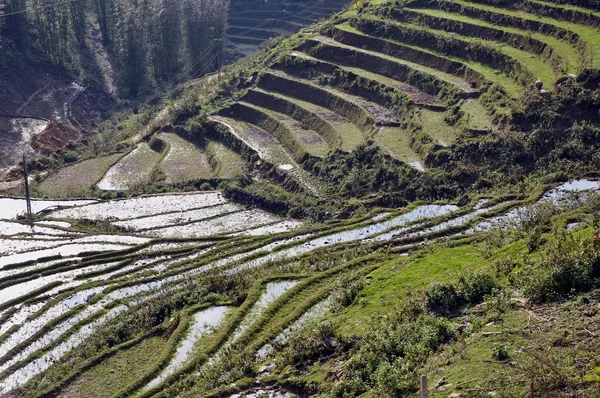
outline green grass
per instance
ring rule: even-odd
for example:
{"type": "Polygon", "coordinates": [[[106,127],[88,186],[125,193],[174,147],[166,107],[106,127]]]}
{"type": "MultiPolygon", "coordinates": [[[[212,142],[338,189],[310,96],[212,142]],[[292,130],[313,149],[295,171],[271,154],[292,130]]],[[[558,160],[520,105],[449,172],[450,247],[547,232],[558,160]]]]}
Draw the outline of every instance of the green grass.
{"type": "Polygon", "coordinates": [[[450,146],[455,140],[458,132],[456,128],[447,124],[444,119],[444,113],[431,111],[423,108],[420,112],[419,118],[423,127],[422,131],[431,137],[438,143],[444,146],[450,146]]]}
{"type": "Polygon", "coordinates": [[[565,67],[567,73],[575,73],[581,65],[578,51],[569,43],[551,36],[535,32],[524,31],[519,29],[505,26],[499,26],[492,24],[480,19],[477,19],[455,13],[450,13],[445,11],[434,9],[410,9],[410,11],[430,15],[435,17],[454,20],[459,22],[463,22],[485,27],[499,29],[509,33],[529,36],[549,45],[558,52],[566,64],[565,67]]]}
{"type": "MultiPolygon", "coordinates": [[[[597,320],[584,315],[597,299],[592,296],[590,305],[586,305],[578,299],[572,299],[564,303],[540,306],[532,310],[521,308],[514,308],[486,325],[478,332],[447,348],[429,360],[424,371],[433,380],[443,379],[449,386],[442,391],[430,390],[433,397],[446,397],[453,392],[459,392],[474,389],[485,391],[500,391],[507,396],[528,396],[532,382],[537,392],[543,386],[564,381],[572,385],[580,385],[583,375],[592,374],[592,368],[584,365],[594,361],[599,348],[599,340],[593,336],[599,332],[597,320]],[[493,349],[501,345],[505,346],[511,363],[505,364],[492,358],[493,349]]],[[[577,396],[595,396],[593,384],[589,384],[587,389],[583,383],[583,391],[578,391],[577,396]]]]}
{"type": "Polygon", "coordinates": [[[87,398],[92,397],[97,398],[110,397],[139,377],[149,368],[153,365],[168,342],[165,338],[157,337],[150,337],[133,347],[127,350],[120,351],[113,356],[107,359],[98,365],[86,371],[68,386],[62,395],[74,398],[87,398]]]}
{"type": "MultiPolygon", "coordinates": [[[[444,58],[450,59],[461,63],[472,70],[477,72],[484,76],[488,80],[501,86],[514,98],[519,98],[522,88],[519,84],[516,83],[514,78],[506,75],[502,72],[483,64],[456,56],[451,56],[446,54],[442,54],[431,50],[406,43],[380,37],[377,37],[378,39],[393,43],[398,43],[408,47],[444,58]]],[[[348,24],[335,25],[341,29],[354,33],[366,36],[364,33],[348,24]]],[[[543,70],[548,69],[547,65],[542,63],[543,70]]]]}
{"type": "Polygon", "coordinates": [[[343,334],[359,334],[369,327],[370,320],[394,311],[403,300],[413,296],[415,292],[422,291],[433,281],[458,279],[461,271],[473,270],[481,266],[481,259],[478,254],[476,247],[467,245],[450,248],[446,248],[438,250],[421,258],[393,260],[370,274],[372,281],[360,294],[355,305],[348,308],[340,316],[340,329],[343,334]]]}
{"type": "Polygon", "coordinates": [[[221,143],[214,141],[209,141],[206,146],[206,151],[210,158],[216,162],[216,168],[214,169],[214,173],[218,178],[230,179],[238,175],[243,174],[246,167],[246,162],[242,159],[240,155],[234,152],[221,143]]]}
{"type": "Polygon", "coordinates": [[[119,153],[107,156],[90,159],[70,166],[65,167],[52,174],[35,187],[36,191],[43,197],[56,198],[72,198],[92,196],[92,187],[101,179],[108,169],[124,155],[119,153]]]}
{"type": "Polygon", "coordinates": [[[590,45],[592,53],[592,63],[591,67],[596,68],[600,68],[600,31],[593,27],[578,24],[526,13],[522,11],[516,11],[464,1],[462,0],[451,0],[455,3],[494,12],[519,18],[541,22],[557,26],[571,31],[576,33],[586,42],[590,45]]]}
{"type": "Polygon", "coordinates": [[[381,148],[395,158],[409,164],[415,164],[415,162],[422,163],[422,161],[418,154],[411,148],[411,141],[410,132],[405,129],[394,127],[381,127],[376,137],[376,141],[381,148]]]}
{"type": "Polygon", "coordinates": [[[160,169],[165,175],[167,183],[172,184],[201,179],[209,179],[214,176],[205,152],[195,144],[186,140],[174,133],[162,133],[158,136],[165,141],[169,146],[168,152],[164,158],[160,165],[160,169]]]}
{"type": "Polygon", "coordinates": [[[492,128],[492,124],[491,120],[487,111],[484,107],[478,100],[474,99],[468,99],[461,105],[461,109],[468,114],[468,127],[475,130],[486,130],[492,128]]]}

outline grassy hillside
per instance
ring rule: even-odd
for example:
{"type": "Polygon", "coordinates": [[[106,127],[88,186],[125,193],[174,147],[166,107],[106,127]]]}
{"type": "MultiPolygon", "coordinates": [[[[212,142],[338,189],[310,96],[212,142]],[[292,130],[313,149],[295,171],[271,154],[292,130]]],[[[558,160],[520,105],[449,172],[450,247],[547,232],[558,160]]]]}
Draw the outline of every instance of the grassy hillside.
{"type": "MultiPolygon", "coordinates": [[[[600,69],[600,17],[592,0],[566,5],[559,1],[372,0],[355,2],[348,8],[285,39],[269,40],[263,49],[216,74],[181,85],[168,106],[160,111],[145,109],[106,129],[86,145],[38,162],[33,190],[52,197],[65,193],[73,181],[73,195],[123,199],[47,210],[33,230],[13,219],[0,222],[0,238],[5,248],[0,260],[0,393],[12,391],[19,397],[213,397],[258,396],[379,397],[418,396],[420,375],[427,375],[429,397],[595,396],[599,394],[600,272],[600,69]],[[164,196],[169,191],[218,190],[223,191],[164,196]],[[32,249],[43,250],[44,257],[29,261],[32,249]]],[[[241,45],[257,45],[265,30],[251,21],[274,14],[289,33],[296,21],[269,2],[232,5],[229,35],[241,45]]],[[[322,17],[297,2],[288,2],[289,9],[304,8],[297,21],[322,17]]]]}

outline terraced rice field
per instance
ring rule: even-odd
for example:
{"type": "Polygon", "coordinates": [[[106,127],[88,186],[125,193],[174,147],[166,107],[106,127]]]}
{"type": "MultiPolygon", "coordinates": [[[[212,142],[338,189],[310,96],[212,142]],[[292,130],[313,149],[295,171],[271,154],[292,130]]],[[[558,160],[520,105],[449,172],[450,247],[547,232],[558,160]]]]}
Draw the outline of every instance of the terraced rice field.
{"type": "Polygon", "coordinates": [[[87,197],[91,196],[91,190],[104,176],[109,168],[119,161],[124,155],[119,153],[108,156],[90,159],[61,169],[44,179],[36,188],[41,195],[53,198],[68,198],[87,197]]]}
{"type": "Polygon", "coordinates": [[[337,13],[352,2],[348,0],[332,0],[325,2],[320,2],[316,0],[311,0],[300,3],[289,3],[244,1],[233,1],[231,7],[232,11],[229,16],[229,27],[227,35],[231,52],[239,56],[252,54],[258,51],[263,43],[271,38],[281,36],[289,36],[301,29],[315,22],[328,19],[332,14],[337,13]]]}
{"type": "MultiPolygon", "coordinates": [[[[0,254],[0,389],[4,393],[41,377],[47,369],[62,366],[59,359],[131,308],[154,299],[188,289],[188,284],[208,274],[227,277],[262,270],[268,274],[278,269],[279,274],[258,279],[241,306],[231,303],[199,303],[183,310],[149,335],[134,339],[124,347],[108,348],[96,361],[86,364],[75,361],[68,372],[44,388],[52,392],[85,396],[103,381],[107,383],[106,396],[137,392],[140,396],[149,396],[170,386],[176,380],[191,374],[190,370],[222,365],[223,358],[239,351],[269,355],[273,342],[282,341],[297,327],[326,314],[327,300],[341,275],[368,273],[381,264],[389,250],[405,252],[440,238],[461,239],[491,228],[520,222],[522,202],[494,205],[485,200],[478,200],[462,208],[451,204],[420,205],[397,211],[375,211],[361,218],[309,227],[229,203],[218,192],[177,195],[160,195],[113,201],[34,202],[36,209],[46,208],[42,218],[32,227],[14,220],[25,203],[16,199],[2,199],[8,206],[1,211],[0,240],[14,243],[14,248],[0,254]],[[328,255],[351,247],[362,248],[362,254],[348,262],[337,263],[328,268],[292,274],[287,271],[314,255],[328,255]],[[103,220],[119,228],[118,233],[89,233],[84,220],[103,220]],[[127,378],[115,374],[116,368],[127,372],[127,378]]],[[[585,195],[592,190],[600,190],[600,181],[581,180],[565,184],[547,192],[540,200],[572,206],[577,204],[575,195],[585,195]]]]}
{"type": "Polygon", "coordinates": [[[163,133],[158,135],[168,146],[167,153],[162,161],[160,165],[160,170],[166,175],[166,182],[170,184],[202,179],[208,179],[212,177],[213,173],[205,152],[194,144],[173,133],[163,133]]]}
{"type": "Polygon", "coordinates": [[[124,157],[107,171],[105,175],[98,184],[98,189],[110,191],[127,190],[150,183],[154,169],[157,164],[161,159],[161,154],[151,149],[147,143],[140,143],[135,149],[124,157]]]}
{"type": "MultiPolygon", "coordinates": [[[[600,50],[599,18],[589,9],[534,0],[515,3],[506,9],[463,0],[448,0],[433,2],[418,0],[403,6],[380,8],[374,3],[370,14],[358,16],[355,8],[341,14],[334,26],[300,35],[297,47],[260,78],[257,83],[240,102],[222,111],[214,120],[225,124],[266,160],[296,174],[291,176],[306,183],[311,177],[299,171],[307,157],[322,158],[328,150],[351,151],[360,144],[373,140],[389,155],[420,170],[424,170],[423,158],[427,158],[427,142],[450,147],[461,133],[486,134],[496,129],[494,122],[507,112],[500,99],[493,104],[480,100],[486,94],[509,101],[519,98],[540,80],[546,92],[551,92],[557,79],[598,64],[600,50]],[[271,136],[268,143],[252,140],[257,134],[264,137],[271,136]],[[409,126],[406,116],[413,112],[419,115],[409,126]]],[[[266,4],[246,13],[248,32],[241,31],[242,12],[233,15],[232,34],[264,35],[264,28],[253,25],[251,19],[277,12],[276,7],[266,4]]]]}

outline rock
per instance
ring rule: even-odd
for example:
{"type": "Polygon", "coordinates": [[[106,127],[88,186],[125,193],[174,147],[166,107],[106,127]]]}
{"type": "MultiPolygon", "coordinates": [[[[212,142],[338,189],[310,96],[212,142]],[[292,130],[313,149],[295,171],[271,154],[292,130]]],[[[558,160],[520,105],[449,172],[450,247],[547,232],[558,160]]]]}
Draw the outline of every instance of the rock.
{"type": "Polygon", "coordinates": [[[535,87],[539,90],[542,90],[543,86],[543,82],[541,80],[537,80],[535,83],[535,87]]]}
{"type": "Polygon", "coordinates": [[[450,398],[464,398],[464,395],[462,394],[456,393],[452,393],[447,397],[450,398]]]}
{"type": "Polygon", "coordinates": [[[529,308],[530,306],[530,300],[526,298],[520,297],[516,297],[518,298],[512,298],[510,302],[512,302],[510,303],[519,307],[525,308],[529,308]]]}

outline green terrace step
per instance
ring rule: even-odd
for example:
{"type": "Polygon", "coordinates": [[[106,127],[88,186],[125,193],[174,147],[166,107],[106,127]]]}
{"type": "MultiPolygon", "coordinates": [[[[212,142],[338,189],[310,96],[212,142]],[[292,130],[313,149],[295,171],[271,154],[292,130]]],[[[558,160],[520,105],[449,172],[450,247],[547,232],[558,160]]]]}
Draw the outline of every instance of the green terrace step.
{"type": "Polygon", "coordinates": [[[506,26],[528,31],[537,32],[552,36],[565,41],[580,49],[582,64],[586,67],[600,68],[600,30],[589,26],[558,20],[524,12],[520,10],[512,10],[457,0],[441,0],[437,3],[440,9],[450,12],[459,13],[474,18],[482,19],[488,22],[502,26],[506,26]]]}
{"type": "Polygon", "coordinates": [[[351,121],[366,134],[370,132],[376,121],[365,109],[341,95],[335,92],[277,71],[269,71],[258,81],[258,86],[263,89],[273,91],[291,96],[329,109],[351,121]]]}
{"type": "Polygon", "coordinates": [[[430,67],[385,54],[344,44],[324,36],[316,36],[306,41],[298,50],[305,52],[316,58],[346,66],[357,67],[415,86],[421,90],[433,95],[443,97],[455,95],[466,98],[478,97],[479,92],[471,87],[468,82],[455,76],[430,67]]]}
{"type": "Polygon", "coordinates": [[[397,127],[380,127],[375,137],[375,141],[382,150],[394,158],[411,166],[420,171],[425,171],[424,162],[418,154],[413,150],[410,130],[397,127]]]}
{"type": "Polygon", "coordinates": [[[554,37],[535,32],[524,32],[517,28],[499,27],[480,19],[472,18],[457,14],[434,9],[406,9],[403,17],[398,20],[428,27],[432,29],[441,29],[451,34],[458,34],[465,36],[506,43],[508,45],[529,52],[537,54],[548,60],[555,70],[565,73],[571,73],[576,71],[580,64],[579,55],[576,49],[567,42],[554,37]]]}
{"type": "MultiPolygon", "coordinates": [[[[321,60],[299,51],[293,51],[290,55],[292,61],[273,66],[277,68],[281,68],[288,73],[303,78],[314,78],[318,75],[328,79],[332,76],[344,76],[345,81],[337,83],[357,96],[362,96],[380,105],[389,107],[395,105],[390,97],[392,93],[398,98],[407,97],[417,106],[439,111],[444,111],[447,107],[438,97],[422,91],[415,87],[391,78],[356,67],[345,66],[321,60]],[[366,91],[371,87],[374,91],[366,91]],[[360,79],[362,84],[356,81],[360,79]]],[[[339,79],[335,78],[330,84],[334,84],[339,79]]]]}
{"type": "Polygon", "coordinates": [[[206,145],[206,153],[210,164],[216,177],[223,179],[231,179],[237,176],[244,174],[247,169],[247,165],[246,163],[239,154],[233,151],[224,144],[220,142],[210,140],[206,145]]]}
{"type": "Polygon", "coordinates": [[[326,108],[282,94],[264,91],[260,89],[251,89],[243,99],[248,102],[257,103],[262,106],[288,115],[298,121],[305,124],[320,134],[327,143],[331,149],[341,149],[348,152],[353,150],[364,141],[362,132],[353,124],[334,112],[326,108]]]}
{"type": "Polygon", "coordinates": [[[161,133],[157,136],[167,144],[167,152],[160,163],[159,168],[164,173],[167,184],[176,184],[194,180],[209,179],[214,178],[214,173],[205,152],[195,144],[186,140],[175,133],[161,133]]]}
{"type": "MultiPolygon", "coordinates": [[[[494,74],[494,70],[474,62],[469,62],[459,58],[453,58],[384,38],[364,34],[348,25],[338,25],[333,28],[331,35],[337,42],[356,47],[361,47],[384,54],[438,70],[464,81],[463,89],[468,88],[480,90],[492,82],[500,83],[494,74]]],[[[519,88],[513,86],[513,80],[507,78],[503,82],[507,90],[514,96],[518,96],[519,88]]]]}
{"type": "Polygon", "coordinates": [[[540,79],[548,85],[552,85],[561,74],[556,73],[552,66],[536,55],[510,47],[504,46],[492,41],[474,41],[470,38],[457,35],[450,35],[443,31],[430,30],[410,25],[368,18],[353,19],[349,22],[353,28],[365,34],[423,49],[459,61],[472,68],[481,70],[483,74],[487,70],[493,73],[485,73],[485,78],[504,87],[515,96],[519,95],[522,87],[532,87],[536,79],[540,79]],[[503,75],[499,76],[495,70],[501,71],[503,75]]]}
{"type": "Polygon", "coordinates": [[[260,127],[275,137],[294,158],[298,163],[302,163],[311,156],[318,157],[323,157],[328,151],[328,145],[316,132],[309,130],[303,128],[301,124],[289,117],[280,113],[261,107],[251,103],[241,102],[237,102],[230,107],[232,114],[236,118],[260,127]]]}
{"type": "Polygon", "coordinates": [[[293,180],[308,192],[316,196],[320,196],[323,189],[318,181],[303,169],[299,165],[294,158],[276,138],[267,131],[256,125],[245,121],[231,108],[223,110],[219,115],[209,117],[211,120],[224,126],[235,136],[255,151],[260,158],[276,166],[284,173],[290,175],[293,180]]]}

